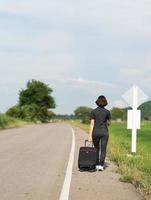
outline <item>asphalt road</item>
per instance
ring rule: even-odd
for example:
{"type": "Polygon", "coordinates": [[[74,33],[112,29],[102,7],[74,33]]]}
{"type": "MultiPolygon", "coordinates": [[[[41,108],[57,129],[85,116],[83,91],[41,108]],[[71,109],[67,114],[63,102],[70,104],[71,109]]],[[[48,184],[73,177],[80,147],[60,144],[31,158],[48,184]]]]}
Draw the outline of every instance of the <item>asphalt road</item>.
{"type": "Polygon", "coordinates": [[[55,200],[59,199],[59,197],[63,182],[70,151],[71,145],[71,131],[67,125],[55,125],[47,124],[45,125],[38,125],[30,126],[22,128],[5,130],[6,131],[0,131],[0,200],[55,200]]]}
{"type": "MultiPolygon", "coordinates": [[[[46,124],[44,125],[33,125],[22,128],[12,129],[0,131],[0,200],[59,200],[60,195],[64,181],[71,147],[72,135],[70,126],[66,124],[46,124]]],[[[107,200],[142,200],[143,198],[131,184],[121,183],[119,180],[120,175],[115,173],[116,167],[112,163],[108,162],[108,168],[103,172],[87,173],[82,173],[78,171],[77,164],[78,154],[79,148],[83,143],[86,137],[86,133],[78,128],[74,128],[76,144],[71,184],[69,196],[69,200],[107,200]]]]}

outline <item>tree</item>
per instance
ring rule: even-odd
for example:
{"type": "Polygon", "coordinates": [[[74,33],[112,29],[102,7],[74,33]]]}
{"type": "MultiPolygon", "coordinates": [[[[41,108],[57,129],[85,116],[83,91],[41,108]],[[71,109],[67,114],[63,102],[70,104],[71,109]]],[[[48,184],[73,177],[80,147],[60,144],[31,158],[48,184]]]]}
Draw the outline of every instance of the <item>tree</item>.
{"type": "Polygon", "coordinates": [[[113,120],[118,120],[119,119],[123,120],[125,115],[125,111],[124,110],[120,108],[115,107],[111,109],[111,115],[113,120]]]}
{"type": "Polygon", "coordinates": [[[144,102],[144,103],[140,105],[138,109],[142,110],[141,111],[141,118],[145,120],[151,120],[151,101],[146,101],[148,102],[144,102]]]}
{"type": "Polygon", "coordinates": [[[28,81],[27,85],[27,89],[23,90],[20,91],[19,98],[19,104],[20,106],[27,105],[35,104],[40,107],[46,107],[47,109],[51,108],[55,108],[56,105],[55,104],[54,98],[51,95],[51,94],[53,91],[50,87],[42,82],[34,80],[30,81],[28,81]]]}
{"type": "Polygon", "coordinates": [[[53,91],[50,87],[42,82],[36,80],[32,80],[27,82],[27,87],[24,91],[23,88],[19,93],[19,104],[10,108],[7,112],[8,115],[19,118],[31,121],[36,121],[38,120],[42,122],[46,122],[50,120],[52,116],[52,113],[48,110],[51,108],[55,108],[55,101],[51,94],[53,91]]]}
{"type": "Polygon", "coordinates": [[[83,106],[79,106],[81,107],[76,108],[75,112],[74,110],[75,116],[77,119],[81,119],[82,123],[89,123],[90,121],[90,114],[92,110],[92,108],[87,107],[83,106]]]}

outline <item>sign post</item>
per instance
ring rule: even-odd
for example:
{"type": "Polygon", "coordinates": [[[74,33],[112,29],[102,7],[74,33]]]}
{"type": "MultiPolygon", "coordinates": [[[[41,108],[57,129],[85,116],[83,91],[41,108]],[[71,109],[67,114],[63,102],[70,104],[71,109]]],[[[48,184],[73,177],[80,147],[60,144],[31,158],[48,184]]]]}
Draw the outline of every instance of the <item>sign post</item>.
{"type": "Polygon", "coordinates": [[[139,106],[140,105],[147,100],[148,97],[143,92],[139,87],[134,85],[132,88],[131,88],[126,92],[122,95],[123,99],[127,102],[130,107],[132,107],[132,109],[128,110],[127,113],[127,127],[128,129],[132,129],[132,141],[131,150],[132,154],[134,154],[136,153],[136,149],[137,133],[137,129],[140,129],[141,115],[141,111],[137,109],[139,106]]]}

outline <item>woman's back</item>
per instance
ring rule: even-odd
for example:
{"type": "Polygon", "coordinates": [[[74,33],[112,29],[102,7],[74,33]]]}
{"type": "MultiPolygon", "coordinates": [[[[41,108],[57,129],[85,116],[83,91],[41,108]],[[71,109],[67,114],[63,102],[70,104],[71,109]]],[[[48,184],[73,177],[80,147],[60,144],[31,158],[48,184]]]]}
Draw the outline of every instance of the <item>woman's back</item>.
{"type": "Polygon", "coordinates": [[[96,109],[92,110],[91,115],[91,119],[94,119],[94,128],[96,129],[100,129],[104,127],[107,128],[108,119],[109,121],[111,117],[110,116],[110,112],[106,109],[103,107],[97,107],[96,109]]]}

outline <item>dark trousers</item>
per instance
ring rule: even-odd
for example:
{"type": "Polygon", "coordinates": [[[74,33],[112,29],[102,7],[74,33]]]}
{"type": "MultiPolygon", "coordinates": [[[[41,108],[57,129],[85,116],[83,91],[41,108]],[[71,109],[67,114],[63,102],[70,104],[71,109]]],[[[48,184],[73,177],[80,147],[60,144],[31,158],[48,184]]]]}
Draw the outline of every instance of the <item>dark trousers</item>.
{"type": "Polygon", "coordinates": [[[97,152],[97,165],[102,165],[103,167],[105,160],[106,156],[106,152],[109,135],[108,134],[104,135],[100,136],[102,135],[99,135],[93,134],[92,139],[93,139],[93,143],[95,147],[95,149],[96,147],[98,151],[97,152]],[[99,153],[100,151],[100,155],[99,157],[99,153]]]}

